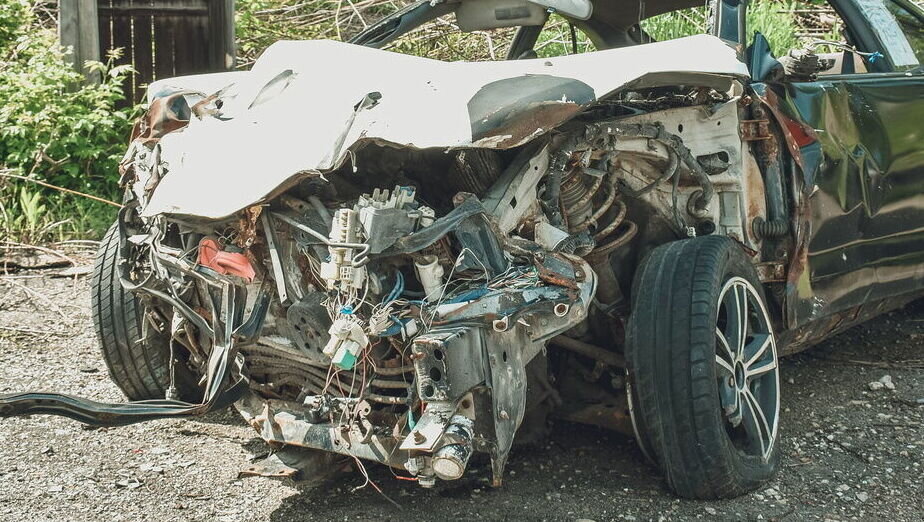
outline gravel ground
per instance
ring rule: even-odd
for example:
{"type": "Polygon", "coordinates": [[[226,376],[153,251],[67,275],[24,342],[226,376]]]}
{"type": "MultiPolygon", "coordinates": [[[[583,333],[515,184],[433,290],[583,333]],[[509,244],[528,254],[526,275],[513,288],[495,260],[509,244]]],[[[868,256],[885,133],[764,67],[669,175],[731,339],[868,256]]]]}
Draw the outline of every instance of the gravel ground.
{"type": "MultiPolygon", "coordinates": [[[[919,302],[840,335],[807,352],[782,361],[784,388],[782,424],[783,465],[778,477],[760,492],[731,501],[701,502],[675,499],[629,438],[572,424],[557,424],[551,439],[541,446],[515,448],[503,489],[489,488],[485,463],[473,463],[473,475],[427,492],[406,481],[394,480],[387,469],[368,465],[370,477],[400,509],[364,483],[360,473],[349,472],[318,487],[257,478],[238,479],[238,470],[268,449],[232,410],[217,412],[197,420],[164,420],[116,429],[87,429],[69,419],[48,417],[0,420],[0,520],[341,520],[475,519],[498,520],[682,520],[705,518],[736,520],[924,520],[924,359],[924,303],[919,302]]],[[[37,274],[0,277],[0,393],[37,389],[67,392],[103,401],[123,400],[100,359],[88,313],[87,279],[55,279],[37,274]]]]}

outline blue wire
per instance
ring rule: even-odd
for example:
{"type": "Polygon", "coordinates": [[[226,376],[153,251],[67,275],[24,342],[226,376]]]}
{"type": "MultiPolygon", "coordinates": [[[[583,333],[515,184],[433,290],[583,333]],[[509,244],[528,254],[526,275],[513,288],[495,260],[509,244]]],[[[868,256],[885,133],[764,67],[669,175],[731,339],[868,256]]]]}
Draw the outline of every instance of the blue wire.
{"type": "Polygon", "coordinates": [[[388,303],[397,299],[404,290],[404,277],[401,271],[396,271],[396,281],[395,286],[391,292],[387,295],[383,301],[383,303],[388,303]]]}

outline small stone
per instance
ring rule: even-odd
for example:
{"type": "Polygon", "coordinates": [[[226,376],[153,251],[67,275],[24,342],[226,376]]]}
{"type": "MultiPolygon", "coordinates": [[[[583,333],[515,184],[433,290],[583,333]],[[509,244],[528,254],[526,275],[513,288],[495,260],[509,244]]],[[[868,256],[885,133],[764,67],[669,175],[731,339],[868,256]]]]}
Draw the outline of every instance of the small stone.
{"type": "Polygon", "coordinates": [[[895,385],[890,375],[886,375],[880,378],[878,382],[880,382],[886,389],[891,390],[895,390],[895,385]]]}
{"type": "Polygon", "coordinates": [[[717,511],[715,508],[711,507],[706,507],[705,510],[709,515],[717,515],[717,511]]]}
{"type": "Polygon", "coordinates": [[[840,484],[842,485],[838,485],[835,489],[838,493],[843,493],[849,490],[850,486],[846,484],[840,484]]]}
{"type": "Polygon", "coordinates": [[[878,381],[874,381],[867,384],[870,391],[877,391],[881,390],[885,387],[883,383],[878,381]]]}
{"type": "Polygon", "coordinates": [[[864,502],[868,501],[869,497],[869,494],[865,492],[857,492],[856,495],[857,500],[861,501],[859,502],[864,502]]]}
{"type": "Polygon", "coordinates": [[[123,479],[116,481],[115,485],[120,488],[135,489],[142,487],[142,482],[136,478],[126,478],[128,479],[123,479]]]}
{"type": "Polygon", "coordinates": [[[48,491],[51,492],[55,493],[64,491],[63,490],[63,486],[57,485],[53,485],[48,488],[48,491]]]}

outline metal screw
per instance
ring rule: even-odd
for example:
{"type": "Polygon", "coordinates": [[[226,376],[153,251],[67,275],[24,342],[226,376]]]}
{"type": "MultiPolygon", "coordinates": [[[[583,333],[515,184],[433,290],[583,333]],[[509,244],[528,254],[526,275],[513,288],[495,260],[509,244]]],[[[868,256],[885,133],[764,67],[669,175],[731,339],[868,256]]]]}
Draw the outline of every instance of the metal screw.
{"type": "Polygon", "coordinates": [[[570,308],[567,304],[561,303],[555,305],[554,310],[554,314],[559,317],[564,317],[568,312],[570,308]]]}

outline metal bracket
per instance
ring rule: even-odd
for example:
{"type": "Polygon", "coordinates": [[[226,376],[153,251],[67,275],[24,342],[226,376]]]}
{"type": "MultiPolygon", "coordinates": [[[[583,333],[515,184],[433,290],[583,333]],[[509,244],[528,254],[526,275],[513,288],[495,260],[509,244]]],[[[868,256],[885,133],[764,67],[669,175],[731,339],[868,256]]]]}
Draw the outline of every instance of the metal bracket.
{"type": "Polygon", "coordinates": [[[770,139],[771,135],[769,125],[769,120],[765,119],[756,119],[752,120],[740,120],[740,132],[742,141],[760,141],[770,139]]]}

